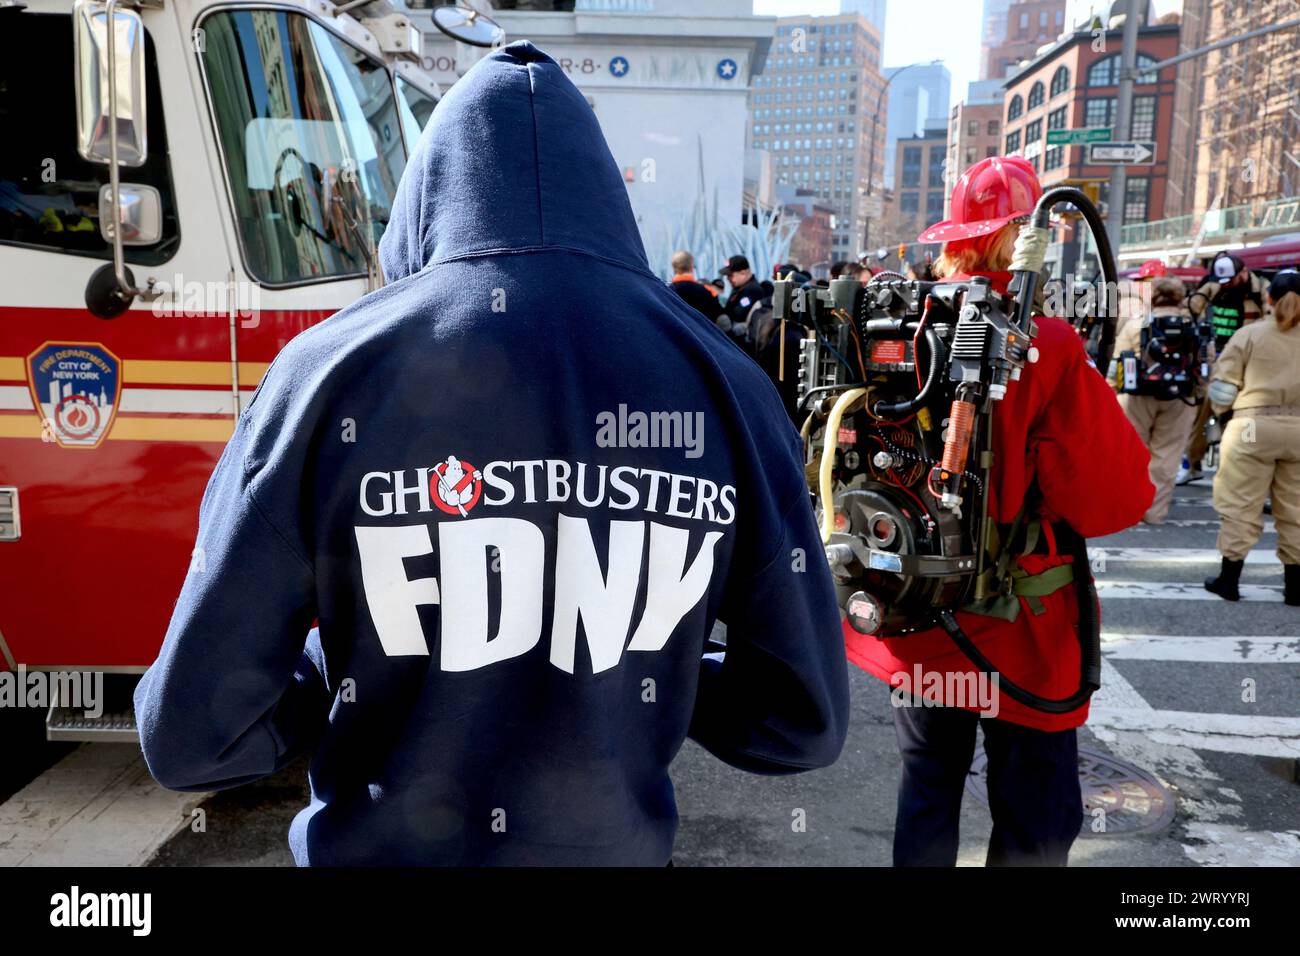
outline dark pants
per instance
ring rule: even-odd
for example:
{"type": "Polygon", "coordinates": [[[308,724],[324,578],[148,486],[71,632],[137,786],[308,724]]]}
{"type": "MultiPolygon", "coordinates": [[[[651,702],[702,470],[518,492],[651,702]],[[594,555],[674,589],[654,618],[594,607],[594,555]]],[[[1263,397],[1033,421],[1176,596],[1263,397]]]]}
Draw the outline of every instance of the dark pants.
{"type": "Polygon", "coordinates": [[[895,866],[953,866],[957,861],[960,805],[975,750],[977,724],[982,725],[988,762],[988,788],[993,827],[986,863],[990,866],[1037,865],[1063,867],[1083,821],[1083,806],[1077,767],[1077,731],[1045,732],[995,719],[981,719],[977,713],[955,708],[907,706],[893,708],[903,772],[899,790],[893,851],[895,866]]]}

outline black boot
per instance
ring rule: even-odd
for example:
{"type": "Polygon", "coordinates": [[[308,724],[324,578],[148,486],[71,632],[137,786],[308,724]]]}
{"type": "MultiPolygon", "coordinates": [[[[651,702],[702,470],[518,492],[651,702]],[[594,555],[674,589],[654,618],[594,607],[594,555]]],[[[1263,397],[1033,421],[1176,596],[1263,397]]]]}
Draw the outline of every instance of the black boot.
{"type": "Polygon", "coordinates": [[[1241,596],[1238,587],[1239,580],[1244,564],[1244,560],[1233,560],[1223,557],[1221,564],[1221,570],[1217,577],[1205,579],[1204,585],[1207,590],[1218,595],[1228,601],[1239,601],[1241,596]]]}
{"type": "Polygon", "coordinates": [[[1284,568],[1284,600],[1287,605],[1294,606],[1300,606],[1300,564],[1286,564],[1284,568]]]}

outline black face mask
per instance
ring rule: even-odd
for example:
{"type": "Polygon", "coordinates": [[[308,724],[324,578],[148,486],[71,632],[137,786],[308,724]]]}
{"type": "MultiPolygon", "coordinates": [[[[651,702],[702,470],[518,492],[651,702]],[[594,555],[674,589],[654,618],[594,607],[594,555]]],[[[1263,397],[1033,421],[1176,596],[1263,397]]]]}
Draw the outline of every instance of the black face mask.
{"type": "Polygon", "coordinates": [[[1225,282],[1221,284],[1220,288],[1214,299],[1214,305],[1242,309],[1251,286],[1249,282],[1244,282],[1234,286],[1229,285],[1225,282]]]}

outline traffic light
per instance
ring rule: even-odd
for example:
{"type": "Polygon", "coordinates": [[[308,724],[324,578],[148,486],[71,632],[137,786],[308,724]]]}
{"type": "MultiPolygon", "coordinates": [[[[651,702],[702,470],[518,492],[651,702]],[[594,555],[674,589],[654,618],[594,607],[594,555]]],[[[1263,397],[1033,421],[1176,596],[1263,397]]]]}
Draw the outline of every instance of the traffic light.
{"type": "Polygon", "coordinates": [[[904,261],[907,247],[905,243],[900,243],[898,247],[898,256],[900,263],[904,261]]]}

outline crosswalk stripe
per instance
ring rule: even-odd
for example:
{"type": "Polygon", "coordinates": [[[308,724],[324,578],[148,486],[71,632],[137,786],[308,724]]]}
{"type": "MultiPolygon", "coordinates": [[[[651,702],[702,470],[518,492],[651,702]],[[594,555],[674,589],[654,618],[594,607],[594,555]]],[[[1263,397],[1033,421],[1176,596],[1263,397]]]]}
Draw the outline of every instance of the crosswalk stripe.
{"type": "MultiPolygon", "coordinates": [[[[1217,530],[1222,522],[1217,518],[1211,519],[1166,519],[1162,525],[1182,528],[1209,528],[1217,530]]],[[[1276,533],[1275,523],[1271,520],[1264,521],[1263,533],[1268,534],[1276,533]]],[[[1151,530],[1148,526],[1138,525],[1134,530],[1151,530]]]]}
{"type": "Polygon", "coordinates": [[[1102,632],[1102,649],[1107,659],[1192,662],[1203,663],[1300,663],[1300,637],[1202,636],[1194,637],[1102,632]]]}
{"type": "Polygon", "coordinates": [[[1209,713],[1122,707],[1098,706],[1090,710],[1088,726],[1139,732],[1151,743],[1186,747],[1217,752],[1300,759],[1300,717],[1286,717],[1209,713]]]}
{"type": "MultiPolygon", "coordinates": [[[[1104,599],[1187,600],[1204,601],[1223,601],[1218,595],[1205,590],[1201,583],[1180,582],[1176,583],[1109,580],[1099,575],[1096,582],[1099,595],[1104,599]]],[[[1249,602],[1283,602],[1282,586],[1241,584],[1239,588],[1242,600],[1249,602]]]]}
{"type": "Polygon", "coordinates": [[[1152,710],[1153,708],[1107,658],[1103,656],[1101,672],[1101,686],[1092,696],[1090,713],[1100,708],[1143,710],[1152,710]]]}
{"type": "Polygon", "coordinates": [[[1202,866],[1221,867],[1245,867],[1262,866],[1293,867],[1300,866],[1300,831],[1269,832],[1250,831],[1241,826],[1193,821],[1187,825],[1187,837],[1193,842],[1183,847],[1186,856],[1193,862],[1202,866]]]}
{"type": "MultiPolygon", "coordinates": [[[[1095,547],[1089,553],[1096,568],[1103,563],[1142,562],[1169,564],[1219,564],[1222,555],[1214,549],[1095,547]]],[[[1255,549],[1248,552],[1245,560],[1247,565],[1278,565],[1279,561],[1273,551],[1265,549],[1255,549]]]]}

